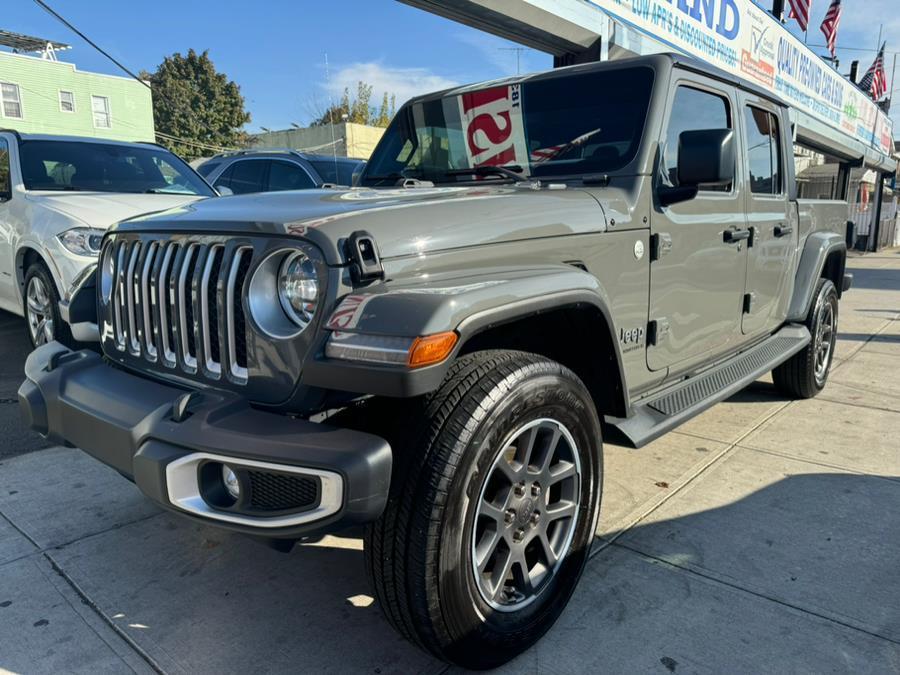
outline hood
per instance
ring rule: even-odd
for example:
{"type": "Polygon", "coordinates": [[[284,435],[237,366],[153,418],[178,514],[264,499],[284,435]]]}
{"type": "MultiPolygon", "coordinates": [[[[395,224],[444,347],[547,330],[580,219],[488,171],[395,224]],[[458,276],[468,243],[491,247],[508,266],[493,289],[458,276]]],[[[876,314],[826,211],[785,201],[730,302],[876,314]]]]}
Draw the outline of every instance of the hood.
{"type": "Polygon", "coordinates": [[[427,252],[525,239],[602,231],[606,229],[606,221],[599,203],[585,190],[563,186],[535,189],[525,186],[501,185],[491,186],[335,190],[331,189],[268,193],[216,198],[193,203],[167,213],[143,216],[121,224],[120,229],[139,231],[147,229],[227,233],[276,233],[308,238],[321,247],[330,263],[341,262],[338,243],[355,231],[365,230],[374,236],[384,258],[423,254],[427,252]]]}
{"type": "Polygon", "coordinates": [[[193,195],[139,194],[95,192],[31,192],[26,196],[29,201],[80,221],[91,227],[106,229],[118,222],[142,214],[163,211],[201,199],[193,195]]]}

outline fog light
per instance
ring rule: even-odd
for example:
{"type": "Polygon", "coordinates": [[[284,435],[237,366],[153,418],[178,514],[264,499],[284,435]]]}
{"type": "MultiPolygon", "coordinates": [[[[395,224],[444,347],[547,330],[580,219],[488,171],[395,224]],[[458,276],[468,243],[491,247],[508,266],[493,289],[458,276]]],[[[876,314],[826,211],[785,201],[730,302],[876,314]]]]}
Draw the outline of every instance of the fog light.
{"type": "Polygon", "coordinates": [[[222,479],[226,490],[230,496],[236,500],[241,496],[240,484],[237,476],[233,470],[226,465],[222,465],[222,479]]]}

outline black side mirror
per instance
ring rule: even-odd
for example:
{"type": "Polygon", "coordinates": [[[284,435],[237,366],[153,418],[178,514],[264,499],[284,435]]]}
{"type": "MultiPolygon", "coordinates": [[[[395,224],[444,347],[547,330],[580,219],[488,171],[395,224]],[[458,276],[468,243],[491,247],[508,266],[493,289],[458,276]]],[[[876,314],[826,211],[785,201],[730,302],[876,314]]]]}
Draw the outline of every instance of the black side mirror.
{"type": "Polygon", "coordinates": [[[730,129],[712,129],[681,132],[679,138],[678,164],[677,168],[679,187],[663,188],[660,192],[660,201],[664,206],[692,199],[696,196],[700,186],[726,186],[734,181],[736,164],[734,132],[730,129]]]}

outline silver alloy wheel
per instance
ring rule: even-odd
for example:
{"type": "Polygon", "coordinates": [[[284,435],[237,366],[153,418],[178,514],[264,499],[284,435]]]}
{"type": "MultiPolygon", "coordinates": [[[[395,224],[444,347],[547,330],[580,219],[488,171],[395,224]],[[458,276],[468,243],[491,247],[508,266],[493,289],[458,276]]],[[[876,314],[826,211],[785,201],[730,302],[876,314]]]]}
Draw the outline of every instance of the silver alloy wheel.
{"type": "Polygon", "coordinates": [[[565,426],[553,419],[543,418],[530,422],[512,433],[505,442],[488,472],[479,496],[471,544],[471,561],[479,592],[486,603],[496,610],[506,612],[517,611],[532,602],[551,581],[568,553],[575,533],[581,492],[581,464],[574,438],[565,426]]]}
{"type": "Polygon", "coordinates": [[[41,278],[34,275],[29,281],[26,291],[26,316],[30,333],[33,343],[37,346],[43,345],[53,340],[55,335],[55,328],[50,294],[41,278]]]}
{"type": "Polygon", "coordinates": [[[835,334],[835,317],[833,304],[829,301],[823,308],[819,323],[816,328],[815,357],[815,377],[819,385],[823,384],[830,364],[835,334]]]}

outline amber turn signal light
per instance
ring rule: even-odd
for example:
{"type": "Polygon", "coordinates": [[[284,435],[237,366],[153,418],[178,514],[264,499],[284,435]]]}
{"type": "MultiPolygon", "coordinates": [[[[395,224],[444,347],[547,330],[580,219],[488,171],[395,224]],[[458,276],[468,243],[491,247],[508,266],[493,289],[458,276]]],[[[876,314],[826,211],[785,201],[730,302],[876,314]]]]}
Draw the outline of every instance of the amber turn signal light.
{"type": "Polygon", "coordinates": [[[414,342],[409,351],[408,365],[413,368],[436,364],[447,358],[452,351],[458,339],[458,335],[453,331],[417,338],[414,342]]]}

